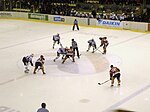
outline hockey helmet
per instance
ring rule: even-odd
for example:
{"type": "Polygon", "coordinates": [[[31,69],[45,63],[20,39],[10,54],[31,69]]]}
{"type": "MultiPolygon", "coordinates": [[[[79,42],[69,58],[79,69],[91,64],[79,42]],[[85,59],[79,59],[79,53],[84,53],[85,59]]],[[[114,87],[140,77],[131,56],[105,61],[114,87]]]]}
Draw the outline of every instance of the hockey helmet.
{"type": "Polygon", "coordinates": [[[101,40],[102,40],[102,37],[98,38],[101,40]]]}
{"type": "Polygon", "coordinates": [[[114,65],[109,66],[112,68],[113,66],[114,65]]]}
{"type": "Polygon", "coordinates": [[[44,56],[42,55],[40,55],[40,58],[44,58],[44,56]]]}

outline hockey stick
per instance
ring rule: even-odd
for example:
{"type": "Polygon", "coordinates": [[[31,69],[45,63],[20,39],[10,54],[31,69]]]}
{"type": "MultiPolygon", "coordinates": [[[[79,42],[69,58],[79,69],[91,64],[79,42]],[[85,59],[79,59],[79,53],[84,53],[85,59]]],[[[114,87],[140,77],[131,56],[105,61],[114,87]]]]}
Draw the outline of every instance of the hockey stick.
{"type": "Polygon", "coordinates": [[[99,49],[97,49],[99,52],[103,54],[99,49]]]}
{"type": "Polygon", "coordinates": [[[59,42],[61,48],[64,48],[61,42],[59,42]]]}
{"type": "Polygon", "coordinates": [[[101,46],[100,46],[94,50],[94,52],[98,51],[102,53],[99,49],[101,46]]]}
{"type": "Polygon", "coordinates": [[[98,47],[94,50],[94,52],[98,50],[101,46],[98,47]]]}
{"type": "Polygon", "coordinates": [[[110,79],[105,81],[101,83],[98,83],[98,85],[102,85],[108,82],[109,81],[110,81],[110,79]]]}
{"type": "Polygon", "coordinates": [[[73,61],[69,56],[69,60],[73,62],[73,61]]]}

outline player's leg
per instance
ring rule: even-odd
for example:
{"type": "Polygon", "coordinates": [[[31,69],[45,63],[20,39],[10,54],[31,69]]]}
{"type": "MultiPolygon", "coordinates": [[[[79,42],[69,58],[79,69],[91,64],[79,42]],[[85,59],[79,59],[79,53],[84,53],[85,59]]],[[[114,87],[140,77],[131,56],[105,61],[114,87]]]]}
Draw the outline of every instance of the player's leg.
{"type": "Polygon", "coordinates": [[[114,77],[112,77],[111,84],[112,87],[114,83],[114,77]]]}
{"type": "Polygon", "coordinates": [[[25,70],[24,71],[25,73],[29,73],[29,71],[28,64],[25,65],[25,70]]]}
{"type": "Polygon", "coordinates": [[[27,58],[23,57],[22,61],[25,66],[27,61],[26,59],[27,58]]]}
{"type": "Polygon", "coordinates": [[[73,29],[72,29],[74,32],[75,25],[73,25],[73,29]]]}
{"type": "Polygon", "coordinates": [[[62,62],[63,65],[64,63],[68,57],[67,55],[66,55],[62,62]]]}
{"type": "Polygon", "coordinates": [[[37,68],[38,70],[39,62],[36,62],[35,64],[35,68],[34,69],[33,74],[37,74],[36,73],[37,68]]]}
{"type": "Polygon", "coordinates": [[[78,24],[76,24],[77,30],[79,30],[79,28],[78,24]]]}
{"type": "Polygon", "coordinates": [[[95,49],[95,45],[91,46],[93,47],[93,49],[92,53],[94,53],[95,49]]]}
{"type": "Polygon", "coordinates": [[[41,62],[41,66],[40,66],[43,73],[43,74],[47,74],[44,72],[44,66],[41,62]]]}
{"type": "Polygon", "coordinates": [[[106,54],[106,47],[104,45],[103,49],[103,53],[101,54],[106,54]]]}
{"type": "Polygon", "coordinates": [[[114,74],[110,73],[110,80],[112,80],[113,75],[114,74]]]}
{"type": "Polygon", "coordinates": [[[25,71],[23,72],[28,73],[29,71],[28,65],[29,65],[25,57],[23,57],[22,61],[24,65],[25,69],[25,71]]]}
{"type": "Polygon", "coordinates": [[[114,80],[116,77],[116,75],[114,75],[113,77],[112,75],[111,86],[115,85],[114,84],[114,80]]]}
{"type": "Polygon", "coordinates": [[[78,47],[77,46],[76,50],[78,58],[80,58],[78,47]]]}
{"type": "Polygon", "coordinates": [[[25,72],[28,73],[29,71],[29,67],[27,66],[29,66],[28,62],[25,66],[25,72]]]}
{"type": "Polygon", "coordinates": [[[95,49],[96,49],[96,45],[92,45],[93,49],[92,53],[94,53],[95,49]]]}
{"type": "Polygon", "coordinates": [[[53,60],[55,63],[56,59],[58,59],[60,57],[60,53],[57,52],[57,57],[53,60]]]}
{"type": "Polygon", "coordinates": [[[75,58],[74,60],[75,55],[74,54],[70,57],[72,57],[72,62],[75,62],[75,58]]]}
{"type": "Polygon", "coordinates": [[[57,39],[57,44],[61,43],[60,42],[60,38],[58,41],[57,39]]]}
{"type": "Polygon", "coordinates": [[[54,39],[53,44],[53,50],[56,42],[54,39]]]}
{"type": "Polygon", "coordinates": [[[90,49],[91,47],[91,43],[90,45],[89,43],[87,53],[90,49]]]}
{"type": "Polygon", "coordinates": [[[75,54],[76,48],[73,48],[74,56],[75,54]]]}
{"type": "Polygon", "coordinates": [[[121,82],[120,77],[120,73],[118,73],[117,76],[118,85],[120,85],[121,82]]]}
{"type": "Polygon", "coordinates": [[[65,55],[66,54],[62,54],[62,59],[64,59],[65,55]]]}

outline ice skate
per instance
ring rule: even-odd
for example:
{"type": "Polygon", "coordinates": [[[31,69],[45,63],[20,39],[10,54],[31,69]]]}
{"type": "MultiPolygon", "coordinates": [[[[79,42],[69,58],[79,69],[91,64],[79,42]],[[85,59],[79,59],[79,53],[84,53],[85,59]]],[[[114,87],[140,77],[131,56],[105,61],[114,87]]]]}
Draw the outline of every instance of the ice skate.
{"type": "Polygon", "coordinates": [[[29,70],[26,70],[23,72],[28,73],[29,73],[29,70]]]}

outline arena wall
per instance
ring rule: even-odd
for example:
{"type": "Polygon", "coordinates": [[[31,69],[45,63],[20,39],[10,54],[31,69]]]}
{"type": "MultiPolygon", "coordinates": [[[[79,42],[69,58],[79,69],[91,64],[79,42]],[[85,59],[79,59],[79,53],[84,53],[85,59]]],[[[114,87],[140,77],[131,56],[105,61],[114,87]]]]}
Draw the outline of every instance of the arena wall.
{"type": "Polygon", "coordinates": [[[94,20],[96,19],[89,19],[90,22],[89,23],[90,26],[96,26],[97,25],[97,21],[94,20]]]}
{"type": "Polygon", "coordinates": [[[74,20],[77,19],[79,24],[82,25],[87,25],[88,23],[88,18],[81,18],[66,16],[53,15],[49,15],[49,20],[47,21],[51,22],[58,23],[73,24],[74,20]]]}
{"type": "Polygon", "coordinates": [[[28,13],[16,12],[8,12],[0,11],[0,18],[19,18],[28,19],[28,13]]]}
{"type": "Polygon", "coordinates": [[[128,30],[145,31],[150,31],[150,23],[135,22],[127,21],[123,21],[107,20],[100,19],[102,20],[100,20],[88,18],[81,18],[77,17],[63,16],[55,15],[51,15],[36,13],[30,13],[16,12],[12,12],[0,11],[0,18],[6,18],[10,19],[8,18],[21,19],[36,20],[40,20],[48,22],[58,23],[65,24],[70,24],[72,25],[75,19],[77,19],[80,26],[81,25],[90,26],[101,27],[110,28],[121,29],[119,28],[128,30]]]}
{"type": "Polygon", "coordinates": [[[148,25],[148,31],[150,31],[150,22],[148,25]]]}
{"type": "Polygon", "coordinates": [[[148,31],[148,23],[136,22],[124,21],[123,24],[123,29],[130,30],[135,30],[144,31],[148,31]]]}

